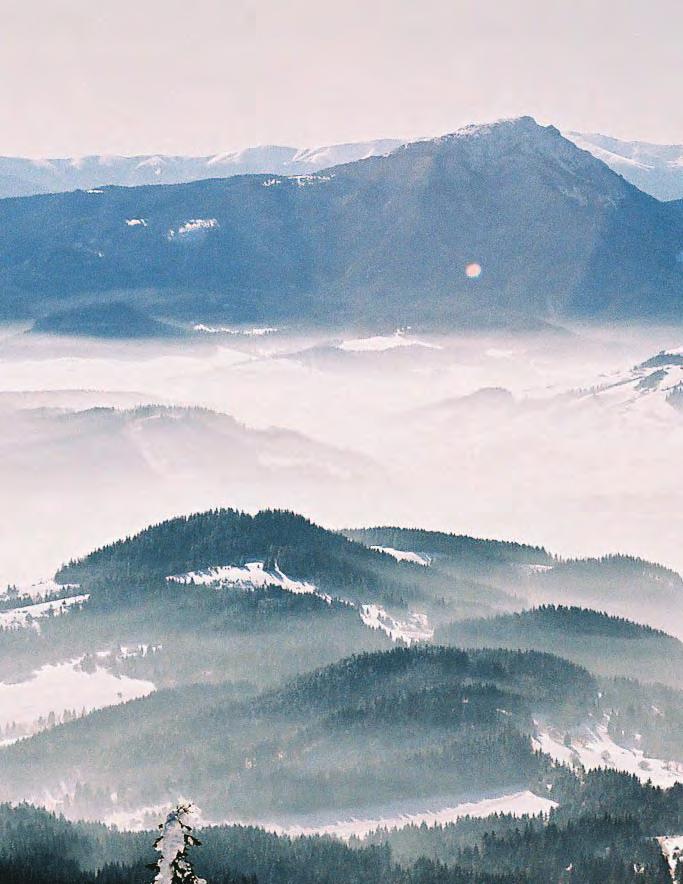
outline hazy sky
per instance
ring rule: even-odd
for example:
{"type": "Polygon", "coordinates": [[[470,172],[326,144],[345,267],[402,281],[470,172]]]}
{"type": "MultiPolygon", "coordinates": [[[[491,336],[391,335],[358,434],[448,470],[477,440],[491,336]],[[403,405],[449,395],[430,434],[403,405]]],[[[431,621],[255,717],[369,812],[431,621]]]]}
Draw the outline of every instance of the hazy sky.
{"type": "Polygon", "coordinates": [[[259,143],[316,144],[383,136],[416,137],[450,131],[467,122],[528,113],[557,126],[650,140],[683,142],[683,104],[679,96],[683,71],[683,3],[677,0],[336,0],[49,0],[0,0],[0,154],[43,156],[103,152],[134,153],[167,152],[205,154],[259,143]]]}

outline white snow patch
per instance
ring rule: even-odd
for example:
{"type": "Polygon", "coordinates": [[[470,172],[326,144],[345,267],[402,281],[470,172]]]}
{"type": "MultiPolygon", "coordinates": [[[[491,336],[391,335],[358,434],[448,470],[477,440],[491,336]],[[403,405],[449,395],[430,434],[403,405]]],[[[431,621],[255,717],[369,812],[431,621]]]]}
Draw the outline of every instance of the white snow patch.
{"type": "Polygon", "coordinates": [[[193,324],[193,330],[199,332],[211,334],[222,334],[239,335],[249,337],[260,337],[276,333],[279,330],[275,327],[258,327],[246,329],[237,329],[225,326],[211,326],[201,323],[193,324]]]}
{"type": "Polygon", "coordinates": [[[431,564],[431,557],[414,552],[401,550],[390,547],[376,546],[371,546],[371,549],[388,554],[399,561],[405,561],[420,565],[427,567],[431,564]]]}
{"type": "Polygon", "coordinates": [[[408,347],[412,346],[421,347],[429,349],[440,349],[437,345],[426,343],[407,336],[404,331],[399,329],[392,335],[380,335],[364,338],[348,339],[343,341],[338,345],[338,349],[350,352],[380,352],[401,347],[408,347]]]}
{"type": "Polygon", "coordinates": [[[255,589],[275,586],[296,594],[311,594],[319,596],[329,603],[333,600],[330,596],[319,592],[314,584],[304,581],[294,580],[283,573],[277,566],[272,570],[266,570],[263,562],[250,562],[243,566],[231,565],[212,567],[205,570],[188,572],[184,574],[170,576],[165,578],[170,582],[188,585],[203,585],[221,587],[233,586],[238,588],[255,589]]]}
{"type": "Polygon", "coordinates": [[[39,620],[51,616],[59,616],[67,612],[71,606],[85,602],[89,597],[88,593],[61,599],[14,608],[10,610],[0,612],[0,629],[18,629],[32,626],[39,630],[39,620]]]}
{"type": "Polygon", "coordinates": [[[522,564],[521,567],[526,573],[531,574],[542,573],[547,572],[553,570],[553,566],[549,565],[533,563],[522,564]]]}
{"type": "Polygon", "coordinates": [[[302,174],[291,176],[292,180],[294,180],[297,185],[301,187],[318,182],[326,182],[331,180],[333,176],[329,175],[302,174]]]}
{"type": "Polygon", "coordinates": [[[613,769],[636,775],[641,782],[651,781],[656,787],[669,788],[679,782],[683,782],[683,764],[677,761],[665,760],[646,756],[642,750],[635,748],[630,749],[617,745],[608,733],[607,723],[594,725],[584,725],[579,736],[572,736],[571,745],[566,747],[559,732],[548,730],[539,730],[533,746],[551,756],[555,760],[571,766],[581,765],[588,770],[603,768],[613,769]]]}
{"type": "Polygon", "coordinates": [[[428,641],[433,637],[434,629],[430,626],[427,616],[421,613],[410,612],[407,620],[399,620],[390,615],[383,607],[375,604],[363,604],[360,610],[360,616],[363,623],[370,628],[383,630],[393,641],[403,641],[409,644],[422,641],[428,641]]]}
{"type": "Polygon", "coordinates": [[[30,727],[53,713],[59,717],[68,709],[78,713],[87,712],[148,695],[156,689],[152,682],[114,675],[105,669],[98,667],[92,672],[80,669],[83,657],[64,662],[44,665],[27,680],[12,684],[0,683],[0,728],[6,729],[13,724],[30,727]]]}

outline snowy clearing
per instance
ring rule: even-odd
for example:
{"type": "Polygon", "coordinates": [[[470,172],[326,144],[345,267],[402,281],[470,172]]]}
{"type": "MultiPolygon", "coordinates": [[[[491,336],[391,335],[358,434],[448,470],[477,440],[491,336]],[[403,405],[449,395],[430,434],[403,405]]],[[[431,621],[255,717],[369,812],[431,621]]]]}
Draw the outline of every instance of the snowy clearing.
{"type": "Polygon", "coordinates": [[[7,728],[13,724],[30,728],[53,713],[59,719],[67,709],[79,714],[117,704],[148,695],[156,689],[152,682],[122,676],[118,677],[102,668],[87,672],[80,668],[82,657],[57,664],[47,664],[38,670],[27,680],[12,684],[0,683],[0,726],[7,735],[7,728]]]}
{"type": "MultiPolygon", "coordinates": [[[[379,828],[398,829],[411,825],[444,825],[466,816],[485,817],[494,814],[505,813],[517,816],[547,813],[557,806],[556,802],[536,795],[528,790],[490,797],[471,802],[447,803],[448,799],[438,799],[428,805],[423,802],[408,804],[401,802],[370,808],[337,820],[334,815],[326,814],[299,818],[299,822],[277,822],[273,821],[224,819],[219,821],[204,819],[198,810],[198,824],[203,826],[214,825],[254,825],[273,832],[294,837],[310,835],[328,835],[347,840],[352,837],[363,837],[379,828]]],[[[103,820],[107,825],[116,825],[119,829],[137,831],[153,828],[169,809],[170,804],[159,804],[128,810],[111,811],[103,820]]]]}
{"type": "Polygon", "coordinates": [[[533,745],[557,761],[573,766],[580,764],[587,769],[591,770],[602,767],[623,771],[635,775],[642,782],[652,781],[655,786],[669,788],[678,782],[683,782],[683,763],[648,757],[641,750],[624,748],[615,743],[608,733],[607,724],[585,725],[580,735],[572,737],[571,747],[564,746],[563,735],[555,731],[539,730],[533,745]]]}
{"type": "MultiPolygon", "coordinates": [[[[19,597],[28,596],[35,600],[40,600],[48,596],[58,593],[80,589],[80,584],[74,583],[59,584],[53,578],[46,578],[30,584],[18,584],[13,587],[19,597]]],[[[0,596],[7,597],[8,592],[0,592],[0,596]]]]}
{"type": "Polygon", "coordinates": [[[372,550],[385,553],[393,557],[398,561],[405,561],[428,567],[431,563],[431,557],[414,552],[401,550],[390,547],[376,546],[370,546],[372,550]]]}
{"type": "Polygon", "coordinates": [[[0,612],[0,629],[19,629],[31,626],[38,630],[41,629],[38,620],[53,616],[60,616],[67,612],[73,605],[80,604],[88,600],[89,594],[85,594],[52,601],[38,603],[0,612]]]}
{"type": "Polygon", "coordinates": [[[374,604],[361,605],[360,616],[365,625],[373,629],[381,629],[394,641],[402,640],[408,644],[415,642],[430,640],[433,636],[434,630],[429,624],[427,616],[421,613],[409,612],[409,620],[399,620],[393,617],[381,606],[374,604]]]}
{"type": "Polygon", "coordinates": [[[671,873],[672,881],[675,881],[675,877],[676,867],[679,859],[683,860],[683,834],[676,836],[662,836],[657,839],[660,845],[663,854],[669,865],[671,873]]]}
{"type": "Polygon", "coordinates": [[[221,588],[232,586],[237,588],[252,589],[270,587],[275,586],[296,594],[311,594],[319,596],[329,603],[332,597],[319,592],[314,584],[304,581],[297,581],[284,574],[277,566],[272,570],[265,570],[264,562],[250,562],[243,566],[227,565],[209,568],[205,570],[188,572],[184,574],[167,576],[169,582],[187,585],[203,585],[221,588]]]}
{"type": "Polygon", "coordinates": [[[465,816],[484,817],[498,813],[505,813],[517,815],[547,813],[558,805],[550,800],[536,795],[528,790],[475,801],[442,806],[437,809],[415,807],[401,810],[396,805],[372,812],[371,816],[351,817],[326,824],[304,823],[297,825],[285,825],[273,823],[256,823],[265,829],[290,836],[319,835],[330,835],[346,840],[353,837],[361,838],[378,829],[399,829],[411,825],[426,825],[430,827],[452,823],[465,816]]]}

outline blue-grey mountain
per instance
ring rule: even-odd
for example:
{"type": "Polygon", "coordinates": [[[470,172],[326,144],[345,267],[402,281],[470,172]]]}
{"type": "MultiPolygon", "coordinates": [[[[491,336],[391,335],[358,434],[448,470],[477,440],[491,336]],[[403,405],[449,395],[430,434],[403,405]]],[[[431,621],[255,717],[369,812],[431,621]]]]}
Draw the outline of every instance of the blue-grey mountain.
{"type": "Polygon", "coordinates": [[[571,318],[680,319],[683,288],[683,209],[679,203],[664,204],[638,190],[598,160],[562,137],[554,127],[540,127],[530,117],[462,130],[438,139],[409,144],[386,156],[368,158],[306,176],[251,175],[162,187],[116,188],[0,201],[0,315],[12,318],[46,315],[67,305],[129,299],[158,318],[292,321],[301,322],[437,325],[527,324],[571,318]]]}

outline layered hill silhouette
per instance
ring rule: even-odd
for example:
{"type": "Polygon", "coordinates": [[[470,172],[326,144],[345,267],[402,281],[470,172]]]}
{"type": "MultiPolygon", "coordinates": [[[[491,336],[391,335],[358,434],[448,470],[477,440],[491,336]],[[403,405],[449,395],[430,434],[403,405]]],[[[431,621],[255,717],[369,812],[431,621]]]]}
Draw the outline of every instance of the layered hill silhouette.
{"type": "Polygon", "coordinates": [[[157,187],[117,188],[0,201],[0,314],[12,318],[43,315],[76,300],[99,304],[127,296],[156,316],[193,319],[216,317],[232,321],[271,320],[337,324],[346,322],[472,325],[510,323],[533,324],[567,318],[673,318],[681,315],[683,214],[679,203],[662,203],[638,190],[597,159],[561,136],[554,127],[543,127],[528,117],[482,126],[472,126],[441,138],[409,144],[386,156],[373,157],[304,176],[251,175],[157,187]]]}

